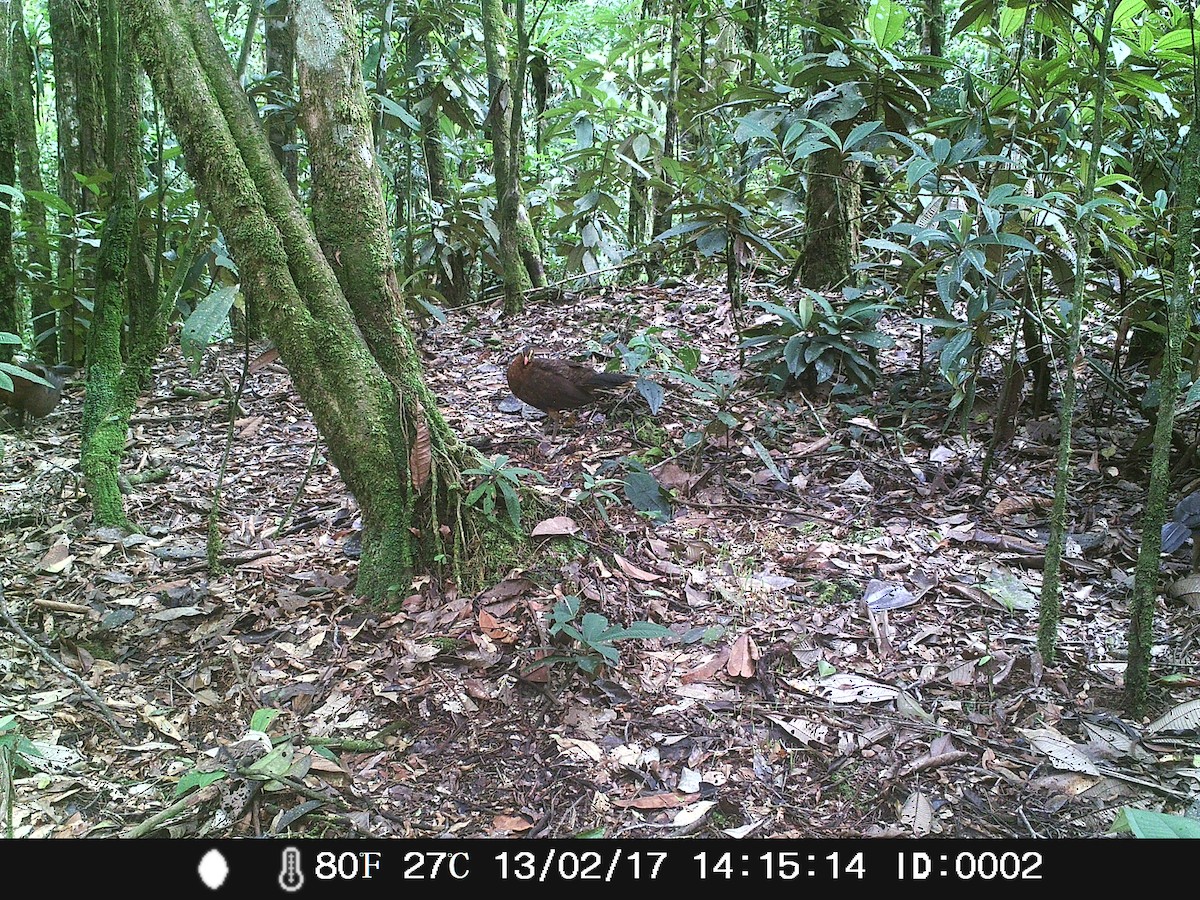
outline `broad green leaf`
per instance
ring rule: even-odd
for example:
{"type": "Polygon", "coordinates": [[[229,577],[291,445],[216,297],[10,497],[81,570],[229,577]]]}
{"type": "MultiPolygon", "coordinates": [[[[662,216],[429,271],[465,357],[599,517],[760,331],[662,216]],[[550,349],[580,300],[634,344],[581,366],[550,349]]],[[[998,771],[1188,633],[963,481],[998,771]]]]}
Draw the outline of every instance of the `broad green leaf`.
{"type": "Polygon", "coordinates": [[[213,292],[198,304],[196,308],[184,323],[181,335],[181,346],[184,354],[190,361],[194,371],[198,369],[200,359],[205,349],[213,343],[227,336],[230,332],[228,314],[236,298],[238,291],[238,285],[229,285],[213,292]]]}
{"type": "Polygon", "coordinates": [[[891,47],[903,36],[905,23],[908,15],[903,6],[890,0],[871,0],[868,7],[866,20],[869,33],[877,46],[885,49],[891,47]]]}
{"type": "Polygon", "coordinates": [[[1124,807],[1110,829],[1115,833],[1131,832],[1135,837],[1154,839],[1185,838],[1195,839],[1200,838],[1200,821],[1179,816],[1128,807],[1124,807]]]}
{"type": "Polygon", "coordinates": [[[1154,45],[1154,50],[1186,50],[1190,51],[1193,46],[1200,46],[1200,29],[1178,29],[1167,33],[1157,40],[1154,45]]]}

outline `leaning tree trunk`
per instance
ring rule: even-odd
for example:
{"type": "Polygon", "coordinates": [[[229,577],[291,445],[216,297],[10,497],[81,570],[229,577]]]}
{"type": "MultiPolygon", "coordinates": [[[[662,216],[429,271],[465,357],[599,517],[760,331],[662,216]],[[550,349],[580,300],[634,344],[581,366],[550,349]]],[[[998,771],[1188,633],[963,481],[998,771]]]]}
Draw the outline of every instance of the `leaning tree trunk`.
{"type": "Polygon", "coordinates": [[[362,508],[363,546],[357,590],[373,598],[406,588],[418,568],[479,583],[490,572],[507,534],[497,522],[480,518],[461,506],[460,470],[470,456],[445,425],[420,375],[410,336],[402,324],[392,282],[390,249],[374,238],[382,228],[382,202],[366,188],[375,185],[365,99],[352,91],[347,59],[357,66],[357,46],[332,9],[315,0],[297,3],[297,59],[302,74],[326,66],[312,85],[342,83],[342,91],[327,95],[352,102],[324,112],[354,126],[351,134],[318,117],[310,124],[321,133],[328,127],[335,145],[322,148],[310,133],[310,148],[324,184],[343,184],[342,205],[359,217],[360,227],[352,229],[326,208],[317,215],[333,233],[321,235],[336,255],[327,258],[282,174],[231,67],[203,0],[120,0],[136,33],[139,54],[183,151],[186,166],[225,237],[248,294],[261,305],[264,321],[344,480],[362,508]],[[387,298],[377,309],[360,308],[357,322],[330,263],[347,282],[356,305],[387,298]],[[365,237],[360,247],[342,245],[365,237]]]}

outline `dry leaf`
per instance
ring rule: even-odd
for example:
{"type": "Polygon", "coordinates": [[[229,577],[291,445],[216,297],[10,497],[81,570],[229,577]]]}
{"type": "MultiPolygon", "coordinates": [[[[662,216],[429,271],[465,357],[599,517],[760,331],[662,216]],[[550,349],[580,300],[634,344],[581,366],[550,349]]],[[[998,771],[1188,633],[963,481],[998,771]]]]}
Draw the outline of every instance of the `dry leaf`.
{"type": "Polygon", "coordinates": [[[648,572],[636,566],[624,559],[621,555],[614,553],[614,559],[619,567],[624,573],[632,578],[642,581],[651,582],[659,580],[662,576],[648,572]]]}
{"type": "Polygon", "coordinates": [[[502,622],[494,616],[486,609],[481,609],[478,615],[478,621],[481,631],[493,640],[505,643],[511,643],[517,639],[520,630],[512,623],[502,622]]]}
{"type": "Polygon", "coordinates": [[[60,573],[66,569],[75,558],[69,551],[69,542],[66,538],[62,538],[49,549],[38,562],[37,569],[43,572],[54,574],[60,573]]]}
{"type": "Polygon", "coordinates": [[[532,826],[532,822],[522,816],[518,816],[496,815],[492,821],[492,827],[494,832],[520,833],[529,830],[532,826]]]}
{"type": "Polygon", "coordinates": [[[535,537],[542,536],[554,536],[575,534],[580,530],[578,524],[571,518],[567,516],[557,516],[538,523],[531,531],[531,535],[535,537]]]}
{"type": "Polygon", "coordinates": [[[418,409],[415,416],[415,431],[410,451],[409,466],[413,487],[419,493],[427,483],[430,477],[432,456],[431,449],[431,434],[422,411],[418,409]]]}
{"type": "Polygon", "coordinates": [[[742,677],[749,678],[755,675],[755,662],[760,656],[760,652],[752,638],[747,634],[742,634],[733,643],[726,666],[727,673],[733,677],[742,677]]]}
{"type": "Polygon", "coordinates": [[[900,821],[911,829],[914,835],[918,837],[923,837],[929,834],[933,826],[933,808],[929,800],[924,793],[917,791],[910,795],[906,800],[901,810],[900,821]]]}
{"type": "Polygon", "coordinates": [[[645,797],[641,797],[628,800],[621,800],[613,801],[613,805],[626,808],[649,809],[661,809],[685,806],[690,802],[688,798],[674,793],[664,793],[645,797]]]}

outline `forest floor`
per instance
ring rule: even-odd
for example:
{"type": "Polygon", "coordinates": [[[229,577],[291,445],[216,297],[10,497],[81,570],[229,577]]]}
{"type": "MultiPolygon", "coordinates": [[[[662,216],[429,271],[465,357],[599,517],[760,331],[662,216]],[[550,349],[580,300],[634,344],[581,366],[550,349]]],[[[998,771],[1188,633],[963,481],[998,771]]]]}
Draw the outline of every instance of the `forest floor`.
{"type": "MultiPolygon", "coordinates": [[[[947,415],[945,390],[918,380],[916,348],[904,338],[880,357],[883,373],[873,397],[770,396],[739,366],[735,322],[719,290],[689,285],[582,295],[508,319],[491,310],[459,311],[420,334],[426,369],[452,428],[482,451],[535,471],[525,529],[546,519],[521,562],[478,597],[425,578],[387,609],[356,600],[357,513],[280,363],[252,372],[233,429],[220,501],[223,573],[211,574],[205,557],[207,523],[229,431],[225,390],[238,382],[243,360],[227,344],[192,374],[176,352],[156,369],[156,386],[134,415],[126,456],[128,512],[144,531],[131,536],[92,527],[78,463],[79,385],[54,414],[23,432],[0,433],[0,567],[8,613],[38,647],[0,624],[0,740],[15,744],[13,823],[16,836],[236,836],[567,837],[590,833],[614,837],[1089,837],[1106,835],[1123,806],[1183,813],[1200,795],[1195,767],[1200,611],[1159,601],[1151,716],[1133,720],[1121,711],[1127,611],[1144,495],[1145,452],[1132,449],[1144,423],[1116,413],[1089,379],[1077,435],[1058,659],[1045,667],[1036,652],[1037,603],[1057,441],[1057,419],[1021,416],[982,502],[980,477],[993,423],[986,382],[968,438],[947,415]],[[615,408],[587,410],[554,433],[508,394],[503,369],[526,339],[549,353],[582,360],[609,332],[624,341],[654,325],[663,344],[700,351],[699,379],[723,369],[739,376],[725,409],[737,426],[685,451],[684,438],[719,412],[684,381],[662,377],[666,401],[655,416],[632,387],[615,408]],[[588,672],[585,647],[550,633],[550,614],[565,596],[613,625],[663,624],[676,638],[614,641],[620,662],[588,672]],[[634,509],[624,494],[632,459],[644,464],[669,494],[670,516],[656,519],[634,509]],[[47,661],[59,659],[92,694],[47,661]]],[[[1163,563],[1165,583],[1189,571],[1184,549],[1163,563]]]]}

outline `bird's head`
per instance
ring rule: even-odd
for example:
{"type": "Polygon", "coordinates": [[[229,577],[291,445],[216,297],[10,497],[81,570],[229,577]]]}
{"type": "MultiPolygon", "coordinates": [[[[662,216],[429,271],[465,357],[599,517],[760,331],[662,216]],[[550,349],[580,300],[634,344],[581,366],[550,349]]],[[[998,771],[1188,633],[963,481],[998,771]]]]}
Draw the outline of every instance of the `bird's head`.
{"type": "Polygon", "coordinates": [[[533,344],[525,344],[521,349],[517,357],[521,360],[522,365],[527,366],[531,364],[534,356],[533,344]]]}

